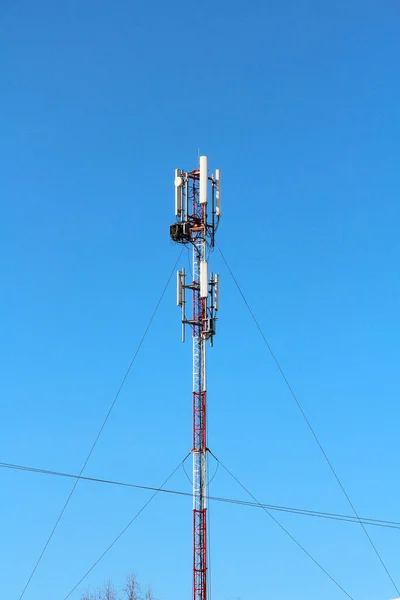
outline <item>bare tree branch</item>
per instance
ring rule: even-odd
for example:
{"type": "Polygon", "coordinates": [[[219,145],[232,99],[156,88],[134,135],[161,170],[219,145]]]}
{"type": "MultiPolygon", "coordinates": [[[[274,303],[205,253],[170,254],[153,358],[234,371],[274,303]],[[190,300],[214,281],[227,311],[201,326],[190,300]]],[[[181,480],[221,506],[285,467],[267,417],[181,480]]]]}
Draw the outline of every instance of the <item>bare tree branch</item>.
{"type": "Polygon", "coordinates": [[[149,585],[145,593],[145,600],[155,600],[155,597],[152,589],[150,585],[149,585]]]}
{"type": "Polygon", "coordinates": [[[141,592],[140,587],[133,572],[127,575],[124,589],[123,589],[125,596],[124,595],[125,600],[141,600],[141,592]]]}
{"type": "Polygon", "coordinates": [[[117,595],[114,587],[110,580],[104,586],[102,600],[117,600],[117,595]]]}
{"type": "Polygon", "coordinates": [[[118,595],[112,582],[108,581],[103,587],[93,591],[89,589],[82,595],[80,600],[156,600],[151,586],[148,586],[144,594],[144,596],[134,573],[132,572],[126,576],[125,585],[122,590],[122,598],[118,595]]]}

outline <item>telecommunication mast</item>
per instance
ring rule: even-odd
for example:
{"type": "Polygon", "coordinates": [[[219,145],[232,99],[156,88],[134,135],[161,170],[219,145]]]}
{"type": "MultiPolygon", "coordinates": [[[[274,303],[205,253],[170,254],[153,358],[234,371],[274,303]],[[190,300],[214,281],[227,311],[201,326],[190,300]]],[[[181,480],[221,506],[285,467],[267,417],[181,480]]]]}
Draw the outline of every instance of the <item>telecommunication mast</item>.
{"type": "Polygon", "coordinates": [[[175,170],[175,214],[178,221],[170,226],[170,236],[174,242],[192,246],[192,268],[189,279],[183,269],[177,272],[177,305],[181,307],[182,319],[182,341],[185,341],[185,327],[189,326],[192,333],[193,355],[193,385],[192,400],[193,410],[192,429],[193,493],[193,600],[207,600],[207,527],[206,523],[207,469],[207,405],[206,382],[206,345],[208,340],[212,346],[216,328],[216,316],[219,306],[219,276],[208,271],[208,257],[214,246],[215,237],[221,214],[221,174],[219,170],[209,176],[208,169],[208,157],[199,156],[199,169],[188,172],[179,169],[175,170]],[[191,299],[191,316],[188,317],[186,291],[191,299]]]}

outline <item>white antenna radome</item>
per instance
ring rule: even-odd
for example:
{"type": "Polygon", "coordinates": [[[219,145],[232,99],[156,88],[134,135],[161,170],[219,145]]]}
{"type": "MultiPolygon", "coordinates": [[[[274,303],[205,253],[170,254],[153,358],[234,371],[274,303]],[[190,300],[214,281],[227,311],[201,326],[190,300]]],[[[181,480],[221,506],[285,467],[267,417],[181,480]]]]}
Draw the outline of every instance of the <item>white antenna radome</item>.
{"type": "Polygon", "coordinates": [[[185,313],[185,302],[186,304],[185,295],[185,268],[181,268],[183,269],[177,272],[177,305],[181,307],[182,317],[182,342],[186,341],[185,340],[185,324],[186,320],[185,313]]]}
{"type": "Polygon", "coordinates": [[[217,312],[219,308],[219,276],[220,275],[216,274],[214,276],[214,308],[217,312]]]}
{"type": "Polygon", "coordinates": [[[203,298],[207,298],[208,296],[208,265],[207,261],[203,260],[200,263],[200,297],[203,298]]]}
{"type": "Polygon", "coordinates": [[[221,173],[220,169],[216,169],[215,173],[216,185],[216,214],[219,218],[221,215],[221,173]]]}
{"type": "Polygon", "coordinates": [[[182,212],[182,187],[183,185],[182,170],[176,168],[175,173],[175,216],[181,216],[182,212]]]}
{"type": "Polygon", "coordinates": [[[200,195],[199,200],[200,204],[206,204],[208,199],[208,156],[200,156],[199,162],[200,164],[200,195]]]}
{"type": "Polygon", "coordinates": [[[181,307],[182,307],[185,301],[185,271],[183,267],[181,271],[177,271],[177,305],[181,307]]]}

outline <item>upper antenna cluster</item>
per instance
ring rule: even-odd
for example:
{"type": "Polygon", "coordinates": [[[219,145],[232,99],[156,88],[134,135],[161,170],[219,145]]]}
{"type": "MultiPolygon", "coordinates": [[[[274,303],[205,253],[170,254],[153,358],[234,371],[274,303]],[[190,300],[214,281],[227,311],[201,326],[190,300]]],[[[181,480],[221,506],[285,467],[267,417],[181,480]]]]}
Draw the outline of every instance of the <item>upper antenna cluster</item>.
{"type": "Polygon", "coordinates": [[[190,172],[185,172],[180,169],[175,169],[175,214],[179,221],[170,226],[170,235],[174,242],[188,244],[204,236],[206,242],[210,247],[214,247],[214,238],[221,214],[221,173],[219,169],[209,176],[208,171],[208,156],[199,156],[199,168],[190,172]],[[211,187],[211,195],[209,193],[211,187]]]}

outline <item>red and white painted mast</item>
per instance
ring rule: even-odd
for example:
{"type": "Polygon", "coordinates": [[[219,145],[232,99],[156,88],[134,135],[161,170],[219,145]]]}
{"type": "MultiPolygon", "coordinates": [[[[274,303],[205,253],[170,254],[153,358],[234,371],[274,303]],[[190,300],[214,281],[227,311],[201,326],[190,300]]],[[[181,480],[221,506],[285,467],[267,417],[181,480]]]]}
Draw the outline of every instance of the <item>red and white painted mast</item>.
{"type": "Polygon", "coordinates": [[[190,172],[175,170],[175,213],[178,221],[170,226],[170,235],[174,242],[192,246],[192,258],[191,281],[187,284],[185,269],[177,272],[177,303],[182,309],[182,342],[185,338],[185,326],[190,325],[192,332],[193,354],[193,384],[192,401],[193,409],[192,432],[193,486],[193,600],[207,600],[207,502],[207,402],[206,379],[206,344],[209,339],[212,346],[215,333],[216,313],[218,309],[219,277],[208,272],[208,257],[214,246],[215,235],[220,219],[221,180],[220,171],[216,170],[215,174],[208,175],[208,158],[202,155],[199,159],[199,168],[190,172]],[[191,318],[186,317],[186,290],[189,290],[192,299],[191,318]]]}

